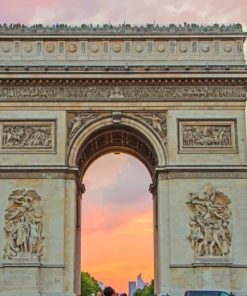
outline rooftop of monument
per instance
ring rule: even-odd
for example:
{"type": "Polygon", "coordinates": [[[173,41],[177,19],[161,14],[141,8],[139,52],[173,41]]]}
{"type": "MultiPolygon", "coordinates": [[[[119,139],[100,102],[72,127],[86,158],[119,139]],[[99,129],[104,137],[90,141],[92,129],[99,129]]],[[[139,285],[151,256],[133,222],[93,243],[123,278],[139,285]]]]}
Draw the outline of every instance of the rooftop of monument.
{"type": "Polygon", "coordinates": [[[46,35],[66,35],[71,34],[75,35],[86,34],[92,35],[90,34],[100,35],[109,34],[113,35],[138,34],[142,35],[149,34],[171,35],[176,34],[207,34],[225,34],[223,35],[232,34],[244,34],[244,32],[241,24],[218,24],[204,25],[191,23],[162,25],[161,24],[149,23],[141,25],[128,24],[126,23],[115,25],[110,23],[108,24],[83,24],[75,26],[66,24],[43,25],[41,24],[28,25],[20,24],[0,24],[0,35],[24,34],[25,35],[33,34],[46,35]]]}
{"type": "Polygon", "coordinates": [[[92,67],[107,67],[108,71],[112,67],[139,66],[147,67],[168,66],[225,66],[246,66],[244,55],[244,42],[247,36],[241,24],[233,24],[225,25],[221,24],[203,25],[186,23],[178,25],[173,24],[165,25],[147,23],[143,25],[126,24],[110,24],[83,24],[76,26],[65,24],[46,25],[36,24],[30,26],[19,24],[0,24],[0,65],[8,70],[20,71],[19,66],[30,67],[37,67],[44,66],[57,68],[61,66],[86,67],[92,71],[92,67]]]}

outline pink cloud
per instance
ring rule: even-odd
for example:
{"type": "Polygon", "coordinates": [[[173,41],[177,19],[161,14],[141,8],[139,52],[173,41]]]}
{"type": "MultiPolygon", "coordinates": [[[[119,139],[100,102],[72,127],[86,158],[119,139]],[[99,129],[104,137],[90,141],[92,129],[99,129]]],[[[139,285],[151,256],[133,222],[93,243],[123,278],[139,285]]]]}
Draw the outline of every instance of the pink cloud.
{"type": "Polygon", "coordinates": [[[2,1],[1,3],[0,22],[3,23],[26,23],[28,24],[32,18],[34,13],[38,10],[44,8],[49,8],[49,10],[53,10],[53,8],[55,13],[55,9],[59,4],[59,0],[44,0],[40,1],[34,0],[9,0],[7,1],[2,1]]]}
{"type": "Polygon", "coordinates": [[[82,211],[82,221],[90,221],[83,230],[85,234],[91,234],[95,231],[115,231],[129,220],[131,216],[137,216],[143,213],[143,211],[150,210],[152,209],[152,199],[151,195],[148,191],[149,184],[151,183],[151,178],[147,170],[142,163],[134,158],[125,154],[115,155],[111,153],[100,158],[92,164],[86,173],[84,183],[88,189],[83,196],[82,211]]]}
{"type": "Polygon", "coordinates": [[[247,16],[246,14],[247,4],[246,0],[210,0],[206,1],[202,0],[190,0],[186,1],[180,0],[168,0],[164,1],[156,0],[127,0],[123,1],[109,0],[93,0],[89,1],[85,0],[45,0],[41,1],[23,0],[11,0],[4,2],[1,6],[1,22],[20,22],[31,23],[38,19],[41,21],[53,23],[61,22],[68,23],[104,23],[110,21],[116,23],[122,22],[141,23],[151,22],[155,21],[161,23],[176,23],[187,22],[210,23],[218,22],[223,23],[240,22],[244,24],[247,30],[247,16]]]}
{"type": "Polygon", "coordinates": [[[111,153],[100,158],[91,165],[84,176],[83,181],[86,187],[86,192],[83,196],[87,199],[94,200],[101,204],[112,206],[127,203],[139,202],[140,199],[148,193],[148,189],[151,182],[151,178],[149,173],[145,167],[141,162],[130,156],[122,153],[118,155],[115,155],[111,153]],[[104,200],[102,200],[102,192],[104,192],[104,200]],[[136,191],[132,190],[136,187],[136,191]]]}
{"type": "Polygon", "coordinates": [[[123,154],[119,157],[119,155],[110,154],[106,154],[98,159],[90,165],[85,174],[83,180],[83,182],[86,186],[86,193],[87,195],[87,191],[93,191],[104,188],[111,185],[116,183],[119,175],[120,174],[122,170],[124,165],[128,162],[128,156],[126,157],[121,157],[123,154]],[[92,177],[93,174],[93,179],[92,177]]]}

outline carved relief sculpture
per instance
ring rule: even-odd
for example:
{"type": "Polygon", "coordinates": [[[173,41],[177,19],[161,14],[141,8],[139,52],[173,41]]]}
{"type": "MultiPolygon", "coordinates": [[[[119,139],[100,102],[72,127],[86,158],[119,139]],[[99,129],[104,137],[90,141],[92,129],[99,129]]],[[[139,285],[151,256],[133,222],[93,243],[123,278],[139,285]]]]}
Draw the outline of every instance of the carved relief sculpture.
{"type": "Polygon", "coordinates": [[[1,122],[1,130],[2,136],[1,145],[1,149],[15,149],[22,150],[31,149],[50,150],[54,149],[54,122],[28,122],[16,121],[14,122],[1,122]]]}
{"type": "Polygon", "coordinates": [[[140,119],[144,120],[155,129],[155,131],[159,134],[165,144],[167,141],[167,132],[166,117],[166,113],[152,112],[149,113],[136,113],[135,115],[139,117],[140,119]]]}
{"type": "Polygon", "coordinates": [[[72,112],[68,114],[68,139],[70,140],[76,133],[80,128],[81,127],[85,125],[86,123],[95,118],[99,116],[98,115],[97,113],[92,113],[76,112],[74,113],[72,112]]]}
{"type": "Polygon", "coordinates": [[[203,121],[179,121],[179,132],[180,152],[187,151],[196,152],[207,152],[220,150],[222,152],[227,152],[232,153],[236,152],[235,127],[235,123],[233,120],[229,121],[210,121],[207,120],[203,121]]]}
{"type": "Polygon", "coordinates": [[[186,203],[191,212],[187,237],[191,244],[191,246],[194,251],[195,256],[225,256],[229,255],[231,248],[231,235],[230,231],[231,213],[229,206],[231,202],[230,198],[223,193],[217,190],[209,183],[198,192],[192,192],[188,194],[188,200],[186,203]]]}
{"type": "Polygon", "coordinates": [[[59,86],[55,85],[51,86],[47,85],[41,86],[34,85],[30,86],[7,86],[0,85],[0,101],[41,101],[72,101],[108,100],[127,100],[134,99],[155,101],[156,100],[179,99],[193,98],[197,99],[208,98],[245,98],[247,90],[245,86],[220,86],[179,86],[121,86],[113,88],[112,86],[59,86]]]}
{"type": "Polygon", "coordinates": [[[6,236],[3,258],[6,259],[35,258],[43,256],[44,243],[43,228],[43,212],[41,204],[41,198],[36,191],[23,189],[13,191],[8,198],[9,204],[6,210],[5,219],[5,226],[4,228],[6,236]]]}

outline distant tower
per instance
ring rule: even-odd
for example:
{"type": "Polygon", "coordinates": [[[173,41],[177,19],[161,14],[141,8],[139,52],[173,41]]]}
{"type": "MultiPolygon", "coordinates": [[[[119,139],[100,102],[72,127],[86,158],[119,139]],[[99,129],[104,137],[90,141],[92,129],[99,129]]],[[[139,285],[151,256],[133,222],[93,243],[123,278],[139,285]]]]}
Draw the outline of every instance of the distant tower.
{"type": "Polygon", "coordinates": [[[142,278],[141,273],[137,276],[137,283],[136,288],[139,289],[143,289],[145,285],[145,284],[142,278]]]}
{"type": "Polygon", "coordinates": [[[136,286],[136,282],[132,281],[130,281],[128,282],[129,290],[129,294],[128,292],[129,296],[133,296],[137,288],[136,286]]]}
{"type": "Polygon", "coordinates": [[[104,286],[102,282],[98,282],[98,284],[99,288],[103,290],[104,288],[104,286]]]}

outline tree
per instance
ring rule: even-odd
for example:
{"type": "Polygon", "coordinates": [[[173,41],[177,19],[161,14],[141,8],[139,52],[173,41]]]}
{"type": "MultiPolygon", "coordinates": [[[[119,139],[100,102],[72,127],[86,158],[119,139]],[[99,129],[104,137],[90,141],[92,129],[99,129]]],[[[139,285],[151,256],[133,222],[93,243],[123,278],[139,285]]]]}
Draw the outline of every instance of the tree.
{"type": "Polygon", "coordinates": [[[149,285],[145,285],[143,289],[137,289],[134,294],[134,296],[149,296],[154,294],[154,282],[153,279],[149,285]]]}
{"type": "Polygon", "coordinates": [[[88,273],[86,272],[81,272],[81,296],[90,296],[91,294],[95,294],[99,291],[101,291],[101,289],[97,280],[88,273]]]}

